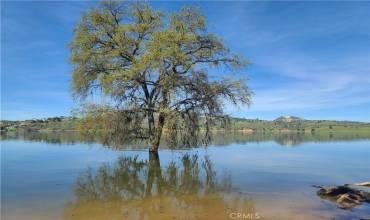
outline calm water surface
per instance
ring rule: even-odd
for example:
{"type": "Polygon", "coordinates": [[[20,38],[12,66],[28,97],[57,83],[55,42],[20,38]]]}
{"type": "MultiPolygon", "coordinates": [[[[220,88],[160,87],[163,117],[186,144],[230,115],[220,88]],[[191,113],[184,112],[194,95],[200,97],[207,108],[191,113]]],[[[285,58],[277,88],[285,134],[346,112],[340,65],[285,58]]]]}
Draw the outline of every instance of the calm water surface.
{"type": "Polygon", "coordinates": [[[283,219],[351,219],[370,218],[370,204],[364,204],[351,210],[340,210],[336,204],[319,198],[313,185],[322,185],[327,186],[366,181],[370,180],[370,141],[366,139],[338,140],[306,139],[288,135],[284,140],[277,138],[254,139],[249,137],[241,141],[235,137],[229,138],[221,144],[213,144],[207,147],[187,149],[164,149],[159,152],[159,160],[150,158],[147,151],[141,147],[119,148],[110,148],[97,143],[83,143],[79,141],[61,141],[56,138],[1,138],[1,219],[7,220],[20,219],[34,220],[57,219],[283,219]]]}

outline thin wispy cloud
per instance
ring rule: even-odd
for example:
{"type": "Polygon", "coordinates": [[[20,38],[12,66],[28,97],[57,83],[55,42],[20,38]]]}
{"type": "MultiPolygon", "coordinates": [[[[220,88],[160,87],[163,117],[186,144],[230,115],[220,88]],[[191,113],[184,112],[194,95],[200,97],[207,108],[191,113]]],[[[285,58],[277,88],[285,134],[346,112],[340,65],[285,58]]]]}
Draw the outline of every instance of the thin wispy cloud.
{"type": "MultiPolygon", "coordinates": [[[[334,109],[339,108],[346,109],[349,105],[364,109],[361,121],[370,119],[364,111],[370,107],[370,25],[368,12],[370,4],[330,3],[265,3],[253,3],[224,6],[234,11],[232,19],[225,19],[221,26],[226,28],[222,31],[230,39],[238,39],[237,42],[230,41],[237,50],[250,54],[253,65],[250,70],[251,86],[255,91],[254,102],[250,109],[229,109],[229,113],[240,115],[244,114],[259,117],[261,112],[268,112],[275,117],[282,113],[293,114],[310,111],[313,116],[322,117],[320,110],[330,108],[334,109]],[[237,31],[234,26],[238,26],[237,31]]],[[[349,118],[354,118],[353,109],[344,114],[349,118]]]]}

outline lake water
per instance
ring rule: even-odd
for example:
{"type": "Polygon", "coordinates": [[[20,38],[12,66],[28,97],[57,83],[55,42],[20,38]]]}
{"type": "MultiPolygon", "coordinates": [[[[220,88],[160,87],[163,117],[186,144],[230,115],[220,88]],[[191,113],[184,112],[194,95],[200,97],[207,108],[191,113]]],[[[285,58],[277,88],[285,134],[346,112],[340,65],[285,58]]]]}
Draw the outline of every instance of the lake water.
{"type": "Polygon", "coordinates": [[[296,134],[282,135],[253,135],[249,134],[227,135],[217,135],[218,140],[206,147],[183,149],[171,149],[164,146],[159,153],[159,160],[150,158],[146,149],[139,144],[135,145],[108,147],[97,141],[84,141],[68,134],[14,135],[2,135],[1,146],[1,219],[8,220],[19,219],[36,220],[53,219],[172,219],[301,219],[370,219],[370,204],[364,204],[349,210],[339,209],[336,203],[319,198],[313,185],[334,186],[370,180],[370,140],[362,137],[344,137],[300,136],[296,134]]]}

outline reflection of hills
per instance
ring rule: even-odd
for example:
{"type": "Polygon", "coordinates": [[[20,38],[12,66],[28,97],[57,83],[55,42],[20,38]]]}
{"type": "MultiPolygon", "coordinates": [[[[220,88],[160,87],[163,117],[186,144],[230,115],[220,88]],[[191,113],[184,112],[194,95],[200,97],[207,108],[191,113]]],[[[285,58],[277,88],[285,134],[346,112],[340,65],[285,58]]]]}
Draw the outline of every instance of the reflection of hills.
{"type": "Polygon", "coordinates": [[[158,157],[151,156],[148,162],[134,157],[120,157],[114,165],[104,165],[96,171],[88,170],[78,177],[74,191],[76,199],[66,205],[65,214],[65,219],[190,219],[228,219],[229,212],[255,213],[252,201],[242,194],[234,194],[230,192],[232,185],[228,176],[218,176],[214,170],[211,161],[206,157],[201,161],[196,154],[192,156],[185,155],[176,162],[172,161],[165,167],[161,167],[158,157]]]}
{"type": "Polygon", "coordinates": [[[252,133],[234,132],[227,133],[225,132],[220,132],[212,136],[212,145],[226,145],[235,143],[237,144],[256,143],[270,141],[274,141],[279,144],[283,146],[296,146],[305,142],[320,142],[343,141],[370,140],[370,134],[344,133],[346,132],[336,133],[307,133],[283,132],[279,133],[259,132],[252,133]]]}
{"type": "Polygon", "coordinates": [[[314,136],[310,135],[306,135],[298,133],[256,133],[250,134],[236,133],[231,134],[227,134],[223,136],[215,136],[213,142],[217,145],[219,140],[221,141],[221,145],[227,145],[225,144],[232,143],[244,144],[249,142],[256,143],[268,141],[274,141],[279,144],[283,146],[295,146],[300,144],[304,142],[315,140],[319,141],[323,141],[327,140],[330,141],[330,139],[324,139],[314,136]],[[224,144],[222,140],[226,140],[224,144]]]}
{"type": "MultiPolygon", "coordinates": [[[[274,141],[283,146],[296,146],[305,142],[319,142],[342,141],[369,140],[370,138],[370,134],[348,132],[326,133],[307,133],[283,132],[279,133],[259,132],[254,133],[232,132],[214,132],[209,144],[216,145],[226,145],[235,143],[240,144],[244,144],[249,142],[254,143],[269,141],[274,141]]],[[[16,133],[12,132],[1,133],[1,139],[4,140],[20,139],[30,141],[53,143],[64,143],[71,144],[79,142],[86,143],[100,143],[111,148],[118,149],[146,149],[148,144],[144,141],[134,141],[129,142],[123,138],[115,136],[90,136],[82,135],[76,132],[20,132],[16,133]]],[[[166,140],[161,143],[162,148],[172,148],[166,144],[166,140]]],[[[198,143],[202,143],[201,139],[198,143]]]]}

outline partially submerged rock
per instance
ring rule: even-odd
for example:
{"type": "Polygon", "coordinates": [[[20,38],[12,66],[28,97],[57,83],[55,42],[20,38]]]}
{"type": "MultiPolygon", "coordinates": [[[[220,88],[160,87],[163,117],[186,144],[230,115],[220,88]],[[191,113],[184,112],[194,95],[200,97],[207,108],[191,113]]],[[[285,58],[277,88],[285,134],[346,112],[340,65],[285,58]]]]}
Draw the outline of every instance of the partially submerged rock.
{"type": "Polygon", "coordinates": [[[369,187],[370,187],[370,182],[362,182],[360,183],[355,183],[354,185],[358,186],[369,187]]]}
{"type": "Polygon", "coordinates": [[[321,187],[317,187],[320,188],[317,192],[317,194],[320,198],[332,201],[338,203],[338,207],[344,209],[350,209],[362,204],[362,203],[367,202],[365,203],[370,203],[370,193],[362,190],[352,188],[348,185],[343,185],[345,186],[330,187],[326,188],[321,187]]]}

